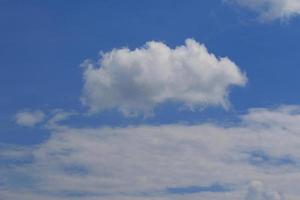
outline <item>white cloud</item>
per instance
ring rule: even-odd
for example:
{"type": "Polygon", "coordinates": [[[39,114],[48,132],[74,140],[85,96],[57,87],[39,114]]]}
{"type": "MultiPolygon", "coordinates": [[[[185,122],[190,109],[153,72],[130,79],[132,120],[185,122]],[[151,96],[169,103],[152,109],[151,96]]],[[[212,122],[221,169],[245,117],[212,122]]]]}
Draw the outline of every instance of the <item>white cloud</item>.
{"type": "Polygon", "coordinates": [[[18,112],[15,116],[15,122],[19,125],[28,127],[32,127],[39,123],[43,121],[45,117],[45,115],[42,111],[38,110],[34,111],[30,111],[18,112]]]}
{"type": "Polygon", "coordinates": [[[259,18],[264,21],[270,21],[278,19],[284,20],[289,19],[289,18],[300,14],[300,1],[298,0],[224,0],[227,2],[234,3],[238,4],[238,5],[249,9],[258,13],[259,14],[259,18]]]}
{"type": "Polygon", "coordinates": [[[246,196],[245,200],[283,200],[283,199],[282,195],[278,192],[276,191],[270,190],[266,188],[265,187],[262,182],[258,181],[252,181],[249,186],[248,191],[246,195],[246,196]]]}
{"type": "Polygon", "coordinates": [[[227,58],[218,58],[214,55],[208,52],[205,46],[192,39],[187,39],[185,45],[177,47],[173,49],[161,42],[147,42],[144,47],[133,50],[125,48],[115,49],[110,52],[104,53],[97,65],[87,61],[82,65],[85,67],[84,78],[84,85],[83,94],[81,99],[84,105],[88,106],[91,112],[96,112],[108,109],[116,108],[124,114],[129,115],[143,114],[148,115],[152,113],[154,107],[158,104],[168,101],[173,101],[182,103],[191,109],[200,107],[211,106],[228,106],[228,95],[230,86],[243,86],[246,82],[246,76],[240,70],[237,65],[227,58]]]}
{"type": "Polygon", "coordinates": [[[300,116],[300,107],[294,106],[283,106],[276,109],[251,109],[249,113],[242,117],[242,123],[229,127],[224,127],[214,124],[144,126],[121,128],[83,128],[77,129],[65,126],[59,129],[58,125],[51,127],[52,135],[47,141],[33,148],[20,152],[22,148],[6,147],[4,162],[0,159],[0,198],[15,200],[21,199],[28,200],[42,199],[57,200],[65,200],[77,198],[85,200],[101,199],[114,200],[130,200],[134,199],[151,200],[194,200],[206,200],[210,199],[221,200],[243,199],[248,200],[283,200],[283,193],[285,199],[296,200],[300,195],[298,184],[300,177],[300,136],[299,132],[300,116]],[[208,188],[216,183],[229,189],[224,191],[217,192],[208,190],[193,194],[180,195],[168,192],[168,188],[187,188],[191,186],[198,186],[208,188]]]}
{"type": "Polygon", "coordinates": [[[74,111],[65,111],[61,109],[55,109],[51,111],[51,116],[45,125],[45,128],[50,129],[60,129],[65,127],[61,125],[62,122],[68,119],[73,116],[80,114],[74,111]]]}

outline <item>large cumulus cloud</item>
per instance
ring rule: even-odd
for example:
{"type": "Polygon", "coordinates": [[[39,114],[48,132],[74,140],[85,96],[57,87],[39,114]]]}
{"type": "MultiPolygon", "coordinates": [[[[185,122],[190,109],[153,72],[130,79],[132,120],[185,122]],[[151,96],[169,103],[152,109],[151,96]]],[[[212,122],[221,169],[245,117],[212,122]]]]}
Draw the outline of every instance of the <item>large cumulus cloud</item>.
{"type": "Polygon", "coordinates": [[[185,45],[179,46],[173,49],[161,42],[147,42],[145,46],[134,50],[126,48],[116,49],[103,54],[97,65],[87,60],[83,65],[85,67],[84,78],[84,87],[82,97],[83,104],[89,107],[92,112],[96,112],[108,109],[116,108],[124,114],[129,115],[143,114],[148,115],[152,113],[154,107],[158,104],[168,101],[173,101],[182,103],[190,109],[207,106],[228,106],[228,95],[230,86],[243,86],[246,82],[246,77],[240,70],[236,64],[227,57],[222,58],[218,58],[213,54],[209,53],[205,46],[192,39],[187,39],[185,45]]]}

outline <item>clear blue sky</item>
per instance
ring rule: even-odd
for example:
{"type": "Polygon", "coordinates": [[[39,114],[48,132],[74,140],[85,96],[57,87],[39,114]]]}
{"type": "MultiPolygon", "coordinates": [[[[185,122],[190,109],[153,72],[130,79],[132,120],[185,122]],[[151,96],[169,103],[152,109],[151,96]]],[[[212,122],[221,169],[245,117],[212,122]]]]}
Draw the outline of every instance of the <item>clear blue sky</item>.
{"type": "MultiPolygon", "coordinates": [[[[1,92],[0,107],[1,131],[0,142],[18,143],[22,140],[29,142],[37,138],[25,138],[12,123],[11,117],[16,111],[35,108],[44,109],[63,108],[67,110],[84,110],[79,100],[82,88],[82,70],[79,66],[86,58],[97,59],[98,52],[123,47],[136,48],[151,40],[163,41],[172,47],[182,44],[186,38],[192,38],[206,45],[210,51],[219,56],[227,56],[246,72],[249,80],[245,88],[234,88],[231,93],[230,99],[235,111],[239,113],[253,107],[270,107],[282,104],[297,104],[300,100],[300,95],[297,91],[297,87],[300,83],[298,76],[300,59],[298,55],[300,51],[299,39],[300,31],[300,19],[294,19],[287,23],[276,22],[272,23],[258,23],[251,18],[251,13],[242,12],[216,0],[202,2],[194,0],[188,2],[178,1],[138,1],[132,0],[126,1],[75,1],[71,3],[66,1],[10,1],[2,0],[0,8],[1,41],[0,50],[1,62],[0,75],[1,83],[0,88],[1,92]]],[[[184,112],[185,117],[179,114],[170,104],[157,109],[162,110],[156,118],[147,121],[159,123],[161,121],[168,123],[188,119],[202,118],[203,113],[184,112]]],[[[129,122],[116,114],[108,113],[88,120],[92,123],[123,124],[129,122]]],[[[212,118],[221,115],[229,115],[218,109],[212,118]]],[[[135,123],[136,119],[130,119],[130,123],[135,123]]]]}

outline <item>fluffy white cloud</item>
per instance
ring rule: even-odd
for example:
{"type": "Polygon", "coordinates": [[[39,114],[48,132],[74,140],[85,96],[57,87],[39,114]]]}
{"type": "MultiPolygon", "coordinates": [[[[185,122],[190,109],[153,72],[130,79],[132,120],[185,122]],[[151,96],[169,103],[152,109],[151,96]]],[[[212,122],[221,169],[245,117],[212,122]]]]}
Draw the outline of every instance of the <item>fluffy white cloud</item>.
{"type": "Polygon", "coordinates": [[[36,111],[30,111],[18,112],[15,116],[15,122],[19,125],[23,126],[32,127],[39,123],[43,121],[45,117],[45,115],[42,111],[38,110],[36,111]]]}
{"type": "Polygon", "coordinates": [[[227,2],[235,3],[243,7],[245,7],[258,13],[259,14],[259,18],[264,21],[269,21],[279,19],[284,19],[282,20],[289,19],[289,18],[300,14],[300,1],[298,0],[224,0],[227,2]]]}
{"type": "Polygon", "coordinates": [[[243,86],[246,82],[246,77],[240,70],[237,65],[227,58],[218,58],[214,55],[208,52],[205,46],[192,39],[187,39],[185,45],[177,47],[173,49],[161,42],[147,42],[144,47],[133,50],[125,48],[115,49],[110,52],[104,53],[97,64],[87,61],[82,65],[85,67],[84,78],[84,85],[83,94],[81,99],[84,105],[88,106],[92,112],[96,112],[108,109],[116,108],[124,114],[129,115],[141,114],[148,115],[152,113],[154,107],[158,104],[168,101],[172,101],[179,102],[190,108],[194,108],[208,106],[228,106],[228,95],[230,86],[243,86]]]}
{"type": "Polygon", "coordinates": [[[144,126],[121,128],[83,128],[77,129],[56,124],[51,126],[52,134],[48,140],[33,148],[25,150],[21,148],[2,146],[5,150],[0,156],[0,199],[23,200],[43,199],[48,200],[67,200],[72,199],[91,200],[95,199],[120,200],[132,200],[136,199],[149,200],[194,200],[206,200],[210,199],[221,200],[243,199],[248,200],[280,200],[284,198],[291,200],[296,200],[300,195],[298,184],[300,177],[300,136],[299,131],[300,117],[299,106],[285,106],[274,110],[264,109],[251,109],[249,113],[242,117],[242,122],[229,127],[224,127],[214,124],[144,126]],[[198,193],[181,195],[171,190],[193,187],[205,188],[199,189],[198,193]],[[217,183],[219,189],[213,189],[217,183]]]}

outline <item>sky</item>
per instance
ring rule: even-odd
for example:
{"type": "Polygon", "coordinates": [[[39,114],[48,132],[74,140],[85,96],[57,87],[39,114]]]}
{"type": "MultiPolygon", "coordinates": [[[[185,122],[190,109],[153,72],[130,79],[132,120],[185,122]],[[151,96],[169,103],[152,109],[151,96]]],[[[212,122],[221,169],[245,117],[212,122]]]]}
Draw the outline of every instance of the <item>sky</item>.
{"type": "Polygon", "coordinates": [[[300,196],[297,186],[300,179],[300,125],[300,95],[298,91],[300,66],[300,2],[296,0],[213,0],[205,1],[191,0],[187,1],[171,0],[160,1],[130,0],[125,1],[111,0],[68,1],[48,0],[0,0],[0,82],[0,199],[23,200],[67,200],[71,199],[90,200],[106,199],[111,200],[211,200],[295,200],[300,196]]]}

